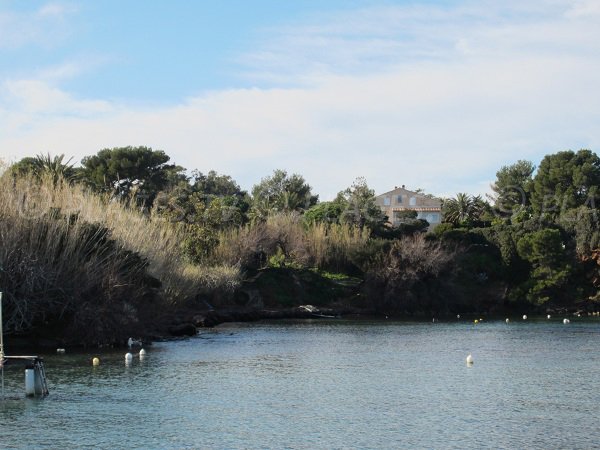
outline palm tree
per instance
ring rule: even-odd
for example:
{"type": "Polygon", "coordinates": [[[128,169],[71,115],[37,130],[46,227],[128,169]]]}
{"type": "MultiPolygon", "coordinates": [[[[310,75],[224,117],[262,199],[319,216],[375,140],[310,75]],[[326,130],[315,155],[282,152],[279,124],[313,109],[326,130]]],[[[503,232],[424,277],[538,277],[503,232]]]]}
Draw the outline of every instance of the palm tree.
{"type": "Polygon", "coordinates": [[[71,162],[72,158],[64,162],[63,161],[65,155],[63,154],[52,157],[49,153],[45,155],[41,154],[35,156],[32,161],[33,171],[36,175],[41,176],[47,174],[53,179],[55,183],[61,178],[69,181],[73,179],[75,175],[75,171],[73,165],[71,162]]]}
{"type": "Polygon", "coordinates": [[[442,206],[443,216],[443,221],[457,225],[466,224],[478,220],[485,209],[485,203],[479,195],[475,196],[471,196],[465,193],[458,193],[455,198],[445,199],[442,206]]]}

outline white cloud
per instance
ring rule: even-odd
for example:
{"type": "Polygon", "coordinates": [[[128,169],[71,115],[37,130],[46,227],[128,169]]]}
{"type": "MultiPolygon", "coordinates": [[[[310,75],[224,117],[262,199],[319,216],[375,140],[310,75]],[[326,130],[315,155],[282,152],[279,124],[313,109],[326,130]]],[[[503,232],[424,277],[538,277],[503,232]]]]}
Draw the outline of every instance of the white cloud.
{"type": "Polygon", "coordinates": [[[0,49],[17,49],[30,44],[46,47],[53,45],[67,37],[71,31],[68,20],[71,15],[77,11],[76,7],[66,3],[47,3],[36,10],[27,12],[0,11],[0,49]]]}
{"type": "Polygon", "coordinates": [[[277,167],[303,174],[324,200],[332,197],[362,174],[379,193],[401,184],[435,193],[483,192],[499,167],[523,158],[538,162],[544,154],[567,148],[597,147],[600,142],[600,78],[600,26],[589,27],[590,16],[572,16],[572,2],[555,1],[529,6],[465,3],[456,8],[394,7],[319,19],[316,23],[277,31],[278,44],[269,45],[248,58],[255,74],[259,72],[267,79],[285,81],[286,88],[238,89],[208,93],[169,107],[138,107],[101,101],[77,99],[53,84],[53,78],[5,82],[0,95],[0,150],[11,159],[46,150],[80,158],[102,148],[127,145],[147,145],[165,150],[177,164],[206,171],[212,169],[233,175],[246,189],[277,167]],[[589,26],[582,32],[580,20],[589,26]]]}
{"type": "Polygon", "coordinates": [[[574,2],[573,6],[566,13],[567,17],[574,17],[572,18],[591,16],[596,16],[600,15],[600,2],[597,0],[582,0],[574,2]]]}
{"type": "Polygon", "coordinates": [[[0,89],[0,93],[4,99],[4,104],[12,109],[22,113],[34,115],[38,114],[49,115],[66,115],[87,116],[98,113],[105,113],[110,111],[111,107],[108,102],[99,100],[77,100],[58,88],[54,87],[43,81],[39,80],[26,80],[10,81],[10,80],[3,83],[0,89]]]}

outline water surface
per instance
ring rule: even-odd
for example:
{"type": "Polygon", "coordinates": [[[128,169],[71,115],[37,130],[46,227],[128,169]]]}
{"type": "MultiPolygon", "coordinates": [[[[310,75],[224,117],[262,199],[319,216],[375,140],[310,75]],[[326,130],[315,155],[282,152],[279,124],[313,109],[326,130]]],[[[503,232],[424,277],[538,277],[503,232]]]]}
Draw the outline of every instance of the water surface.
{"type": "Polygon", "coordinates": [[[101,366],[91,367],[92,352],[45,356],[51,396],[44,399],[24,399],[22,370],[6,370],[6,399],[0,402],[0,447],[5,448],[388,448],[589,448],[600,446],[600,321],[573,320],[568,326],[558,319],[550,321],[485,322],[476,326],[469,322],[435,323],[328,321],[280,322],[225,325],[188,340],[153,344],[146,358],[126,366],[122,351],[100,354],[101,366]],[[468,368],[464,361],[468,353],[473,353],[475,364],[468,368]]]}

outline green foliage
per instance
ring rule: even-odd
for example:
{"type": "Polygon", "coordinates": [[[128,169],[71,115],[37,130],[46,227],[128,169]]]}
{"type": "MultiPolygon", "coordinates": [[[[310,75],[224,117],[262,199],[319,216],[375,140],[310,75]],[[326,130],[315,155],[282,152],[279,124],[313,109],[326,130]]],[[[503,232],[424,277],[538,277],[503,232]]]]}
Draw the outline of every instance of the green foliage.
{"type": "Polygon", "coordinates": [[[318,196],[312,194],[311,187],[307,184],[302,176],[297,174],[288,175],[285,170],[275,170],[272,176],[263,178],[260,183],[256,184],[252,190],[252,202],[251,215],[254,220],[263,220],[271,214],[275,212],[288,212],[295,211],[302,212],[308,209],[317,203],[318,196]]]}
{"type": "Polygon", "coordinates": [[[60,178],[71,182],[75,177],[77,172],[70,160],[64,161],[64,154],[53,157],[49,154],[40,154],[34,157],[25,157],[10,167],[9,172],[14,176],[19,177],[31,175],[38,179],[38,180],[47,175],[56,184],[60,178]]]}
{"type": "Polygon", "coordinates": [[[517,249],[519,256],[536,266],[540,266],[557,267],[562,263],[564,254],[564,246],[561,235],[559,230],[555,229],[543,229],[538,231],[528,234],[521,238],[517,243],[517,249]]]}
{"type": "Polygon", "coordinates": [[[523,287],[528,301],[535,304],[542,304],[554,297],[558,297],[567,284],[571,275],[572,270],[565,256],[565,246],[559,230],[547,228],[524,235],[517,243],[517,249],[519,256],[530,263],[533,269],[528,280],[523,287]]]}
{"type": "Polygon", "coordinates": [[[580,150],[576,153],[569,150],[545,156],[540,164],[533,182],[533,191],[531,201],[536,213],[549,216],[556,219],[562,211],[583,206],[594,207],[599,198],[600,180],[600,158],[594,153],[589,150],[580,150]]]}
{"type": "Polygon", "coordinates": [[[194,173],[194,184],[180,183],[169,190],[161,192],[157,195],[153,205],[153,214],[178,224],[185,232],[185,237],[182,244],[185,253],[192,262],[200,264],[208,260],[219,241],[219,233],[223,230],[240,226],[246,222],[246,212],[249,206],[246,195],[230,177],[211,171],[207,176],[199,172],[194,173]]]}
{"type": "Polygon", "coordinates": [[[598,212],[595,208],[591,209],[586,206],[580,206],[579,208],[571,209],[562,213],[559,219],[559,224],[569,233],[574,237],[577,254],[581,256],[588,255],[594,250],[600,248],[600,230],[598,212]]]}
{"type": "Polygon", "coordinates": [[[129,146],[100,150],[96,155],[84,157],[82,161],[82,179],[97,192],[109,192],[116,196],[126,197],[134,190],[138,201],[147,206],[151,204],[158,192],[185,180],[182,167],[167,164],[170,158],[161,150],[156,151],[146,147],[133,147],[129,146]]]}
{"type": "Polygon", "coordinates": [[[369,188],[364,178],[358,177],[351,186],[338,195],[340,202],[344,201],[346,205],[341,217],[341,222],[362,228],[366,227],[373,230],[383,227],[387,218],[375,201],[375,194],[373,190],[369,188]]]}
{"type": "Polygon", "coordinates": [[[471,196],[465,193],[458,193],[455,198],[445,199],[442,204],[443,222],[447,222],[459,226],[471,226],[482,219],[482,214],[486,211],[487,205],[480,196],[471,196]]]}
{"type": "Polygon", "coordinates": [[[228,175],[220,175],[216,172],[211,170],[205,175],[201,172],[194,170],[192,174],[194,182],[192,187],[193,191],[208,195],[223,197],[232,196],[245,195],[238,184],[228,175]]]}
{"type": "Polygon", "coordinates": [[[494,193],[494,207],[503,214],[510,213],[517,207],[524,206],[528,204],[533,182],[532,175],[536,167],[530,161],[520,160],[514,164],[507,166],[503,166],[496,174],[496,182],[491,186],[494,193]]]}
{"type": "Polygon", "coordinates": [[[333,201],[321,202],[313,206],[304,213],[304,220],[306,224],[323,223],[340,223],[340,218],[346,206],[346,203],[343,197],[338,197],[333,201]]]}

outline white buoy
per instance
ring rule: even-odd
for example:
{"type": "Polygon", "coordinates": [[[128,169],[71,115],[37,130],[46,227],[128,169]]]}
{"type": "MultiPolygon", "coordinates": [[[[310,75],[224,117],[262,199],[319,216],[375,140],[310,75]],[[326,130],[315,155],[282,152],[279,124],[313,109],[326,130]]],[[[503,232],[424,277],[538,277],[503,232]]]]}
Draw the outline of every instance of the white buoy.
{"type": "Polygon", "coordinates": [[[66,350],[63,348],[58,348],[57,351],[58,354],[62,354],[66,353],[66,350]]]}
{"type": "Polygon", "coordinates": [[[130,353],[126,353],[125,358],[126,363],[128,363],[132,361],[133,357],[134,356],[130,353]]]}
{"type": "Polygon", "coordinates": [[[140,360],[141,359],[143,359],[146,355],[146,351],[142,348],[139,353],[140,360]]]}
{"type": "Polygon", "coordinates": [[[506,318],[505,321],[507,324],[510,322],[509,318],[506,318]]]}
{"type": "Polygon", "coordinates": [[[565,324],[569,324],[570,322],[570,320],[566,318],[564,320],[563,318],[563,323],[565,324]]]}
{"type": "Polygon", "coordinates": [[[95,366],[99,366],[100,364],[100,359],[98,357],[94,357],[92,360],[92,365],[95,366]]]}
{"type": "Polygon", "coordinates": [[[471,354],[469,354],[466,358],[466,363],[469,365],[473,364],[473,358],[471,354]]]}
{"type": "Polygon", "coordinates": [[[523,320],[527,320],[527,315],[524,315],[522,316],[523,320]]]}
{"type": "Polygon", "coordinates": [[[459,319],[460,319],[460,314],[457,314],[456,318],[459,319]]]}
{"type": "Polygon", "coordinates": [[[551,315],[549,313],[547,316],[547,319],[551,319],[551,315]]]}

